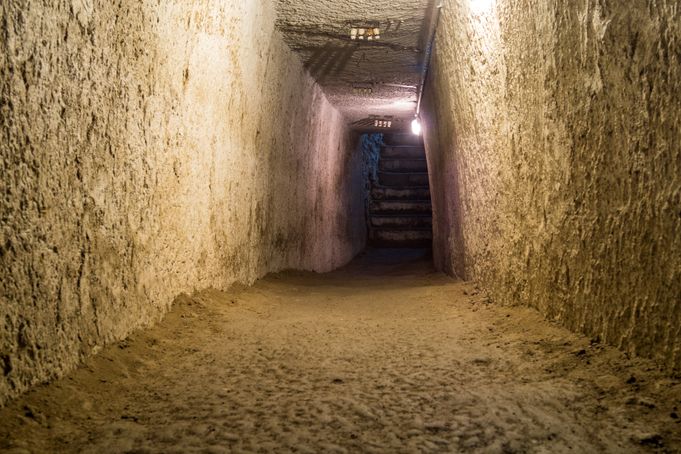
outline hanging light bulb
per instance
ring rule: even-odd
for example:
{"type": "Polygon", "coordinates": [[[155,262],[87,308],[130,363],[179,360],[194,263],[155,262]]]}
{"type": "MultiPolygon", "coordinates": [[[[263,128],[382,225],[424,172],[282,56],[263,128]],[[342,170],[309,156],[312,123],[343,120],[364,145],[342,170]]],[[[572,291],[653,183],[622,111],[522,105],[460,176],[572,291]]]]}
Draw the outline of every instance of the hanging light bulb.
{"type": "Polygon", "coordinates": [[[420,120],[417,116],[412,122],[411,125],[412,132],[416,135],[420,135],[422,131],[422,128],[420,120]]]}

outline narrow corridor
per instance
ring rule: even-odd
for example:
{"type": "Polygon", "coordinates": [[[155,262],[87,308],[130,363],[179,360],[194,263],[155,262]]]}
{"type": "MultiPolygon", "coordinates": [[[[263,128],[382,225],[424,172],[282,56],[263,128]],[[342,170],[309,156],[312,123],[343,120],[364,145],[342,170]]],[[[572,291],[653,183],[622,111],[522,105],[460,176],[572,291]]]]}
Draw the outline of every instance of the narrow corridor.
{"type": "Polygon", "coordinates": [[[581,1],[479,0],[119,0],[2,0],[0,12],[0,453],[455,453],[681,453],[681,0],[581,1]]]}
{"type": "Polygon", "coordinates": [[[471,284],[459,282],[433,270],[423,251],[382,249],[365,252],[349,266],[329,274],[290,272],[271,275],[249,288],[237,288],[227,292],[209,291],[179,298],[170,314],[157,326],[107,348],[65,378],[33,390],[0,412],[0,450],[11,452],[171,453],[208,452],[337,452],[487,452],[491,453],[634,452],[680,452],[681,442],[678,420],[681,388],[678,382],[656,371],[648,360],[627,360],[623,354],[549,323],[533,310],[488,304],[487,296],[471,284]]]}

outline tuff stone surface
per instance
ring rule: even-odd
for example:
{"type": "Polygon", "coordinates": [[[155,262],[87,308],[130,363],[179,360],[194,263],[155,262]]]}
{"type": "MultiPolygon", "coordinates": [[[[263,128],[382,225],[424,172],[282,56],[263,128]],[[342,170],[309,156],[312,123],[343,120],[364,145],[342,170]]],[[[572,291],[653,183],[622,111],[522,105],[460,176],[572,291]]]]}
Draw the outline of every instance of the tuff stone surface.
{"type": "Polygon", "coordinates": [[[433,197],[435,258],[437,266],[453,274],[482,281],[496,301],[530,305],[562,324],[633,353],[654,358],[669,371],[681,371],[681,81],[681,12],[677,1],[634,0],[625,2],[499,0],[486,11],[478,8],[486,2],[447,1],[438,31],[428,92],[425,131],[433,197]]]}
{"type": "Polygon", "coordinates": [[[427,43],[430,37],[435,0],[399,0],[390,2],[373,0],[277,0],[278,26],[290,47],[300,55],[309,71],[323,87],[331,102],[341,110],[355,128],[368,131],[385,132],[374,128],[370,116],[392,116],[392,131],[408,128],[415,112],[418,91],[424,68],[427,43]],[[381,31],[381,38],[377,41],[350,40],[350,29],[354,26],[376,21],[381,31]],[[371,89],[368,94],[360,89],[371,89]]]}
{"type": "Polygon", "coordinates": [[[0,405],[34,384],[61,375],[103,345],[159,320],[178,294],[208,287],[225,288],[234,282],[249,283],[268,272],[291,267],[325,272],[343,264],[362,248],[365,240],[362,156],[352,152],[355,138],[347,130],[345,118],[330,103],[274,29],[275,13],[270,1],[129,1],[58,0],[47,2],[11,0],[0,5],[0,170],[0,326],[0,405]]]}

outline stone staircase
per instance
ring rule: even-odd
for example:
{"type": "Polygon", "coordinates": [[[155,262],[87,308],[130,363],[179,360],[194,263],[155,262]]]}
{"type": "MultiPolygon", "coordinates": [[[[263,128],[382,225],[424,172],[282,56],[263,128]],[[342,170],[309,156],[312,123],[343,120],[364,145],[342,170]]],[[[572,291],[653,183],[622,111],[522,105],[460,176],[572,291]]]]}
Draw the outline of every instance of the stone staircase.
{"type": "Polygon", "coordinates": [[[427,165],[424,147],[420,138],[412,135],[400,134],[384,135],[384,144],[381,149],[378,165],[377,179],[372,184],[369,205],[369,241],[371,245],[381,247],[431,247],[432,239],[432,216],[427,165]]]}

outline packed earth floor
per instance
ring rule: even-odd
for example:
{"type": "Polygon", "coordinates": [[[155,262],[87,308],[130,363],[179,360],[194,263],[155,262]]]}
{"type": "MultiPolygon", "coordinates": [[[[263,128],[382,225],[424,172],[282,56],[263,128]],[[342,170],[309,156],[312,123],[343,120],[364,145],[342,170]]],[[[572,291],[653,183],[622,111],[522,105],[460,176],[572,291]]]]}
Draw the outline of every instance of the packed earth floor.
{"type": "Polygon", "coordinates": [[[249,288],[236,288],[228,292],[209,291],[179,298],[170,314],[157,326],[107,348],[65,378],[35,389],[0,412],[0,451],[13,452],[171,453],[204,452],[396,453],[449,452],[514,453],[681,452],[680,381],[659,372],[649,361],[629,359],[623,353],[572,333],[541,318],[534,310],[493,304],[473,283],[458,282],[432,270],[422,251],[375,250],[365,254],[343,269],[326,275],[294,271],[271,275],[249,288]]]}

